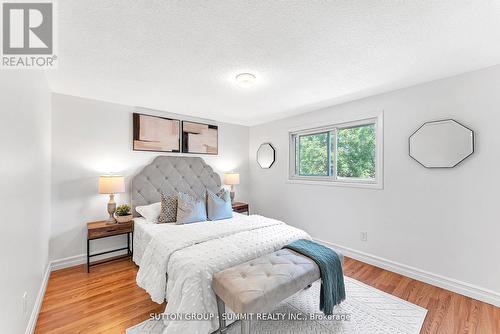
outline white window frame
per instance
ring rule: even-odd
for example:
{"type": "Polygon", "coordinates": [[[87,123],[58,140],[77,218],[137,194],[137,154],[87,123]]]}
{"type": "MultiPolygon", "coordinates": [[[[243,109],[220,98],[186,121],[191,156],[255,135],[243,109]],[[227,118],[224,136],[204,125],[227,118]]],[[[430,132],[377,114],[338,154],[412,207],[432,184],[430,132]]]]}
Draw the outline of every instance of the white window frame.
{"type": "Polygon", "coordinates": [[[378,115],[378,116],[351,121],[332,124],[325,126],[318,126],[305,129],[295,130],[289,132],[289,148],[288,183],[298,183],[319,185],[353,187],[379,189],[383,189],[383,114],[378,115]],[[345,178],[337,176],[336,164],[337,148],[336,150],[337,140],[336,134],[338,130],[360,126],[374,124],[375,128],[376,141],[375,166],[375,178],[371,179],[359,178],[345,178]],[[298,175],[296,172],[297,168],[296,151],[296,138],[301,135],[313,134],[324,132],[333,132],[335,139],[332,143],[334,146],[333,151],[335,152],[332,158],[332,166],[333,170],[331,176],[310,176],[298,175]]]}

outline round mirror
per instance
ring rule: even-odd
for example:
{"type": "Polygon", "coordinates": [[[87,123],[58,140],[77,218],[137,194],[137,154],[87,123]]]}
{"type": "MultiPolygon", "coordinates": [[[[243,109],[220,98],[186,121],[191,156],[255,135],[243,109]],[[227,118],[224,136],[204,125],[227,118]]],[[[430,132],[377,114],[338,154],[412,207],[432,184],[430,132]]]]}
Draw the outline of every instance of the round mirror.
{"type": "Polygon", "coordinates": [[[275,161],[275,150],[273,146],[269,143],[263,143],[259,148],[257,152],[257,161],[260,167],[264,169],[272,168],[271,167],[275,161]]]}

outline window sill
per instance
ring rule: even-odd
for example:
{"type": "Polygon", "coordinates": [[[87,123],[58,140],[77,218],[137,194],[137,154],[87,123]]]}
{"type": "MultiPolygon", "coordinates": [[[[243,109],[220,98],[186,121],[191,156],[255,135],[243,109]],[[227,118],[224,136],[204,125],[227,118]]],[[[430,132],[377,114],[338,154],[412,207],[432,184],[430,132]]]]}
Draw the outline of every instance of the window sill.
{"type": "Polygon", "coordinates": [[[369,189],[382,190],[383,188],[383,182],[368,182],[336,181],[314,180],[294,178],[292,179],[289,178],[285,183],[292,184],[304,184],[308,185],[329,186],[339,187],[362,188],[369,189]]]}

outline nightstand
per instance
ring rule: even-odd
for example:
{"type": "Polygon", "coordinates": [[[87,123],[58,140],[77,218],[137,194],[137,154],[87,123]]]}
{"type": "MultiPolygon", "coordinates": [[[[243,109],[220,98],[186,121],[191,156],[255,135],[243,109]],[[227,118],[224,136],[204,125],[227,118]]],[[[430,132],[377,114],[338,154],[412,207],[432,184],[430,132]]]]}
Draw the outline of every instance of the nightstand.
{"type": "Polygon", "coordinates": [[[249,214],[249,206],[247,203],[239,202],[233,202],[232,204],[232,208],[234,212],[235,212],[241,213],[246,212],[248,216],[249,214]]]}
{"type": "Polygon", "coordinates": [[[132,257],[133,253],[133,237],[134,225],[133,221],[125,223],[119,223],[111,224],[104,221],[99,221],[95,222],[87,223],[87,272],[90,272],[90,267],[94,265],[112,261],[123,258],[132,257]],[[90,255],[90,241],[119,235],[122,235],[127,233],[127,247],[111,250],[108,251],[90,255]],[[97,256],[115,252],[123,250],[127,250],[127,254],[106,260],[98,261],[94,263],[90,263],[90,258],[97,256]]]}

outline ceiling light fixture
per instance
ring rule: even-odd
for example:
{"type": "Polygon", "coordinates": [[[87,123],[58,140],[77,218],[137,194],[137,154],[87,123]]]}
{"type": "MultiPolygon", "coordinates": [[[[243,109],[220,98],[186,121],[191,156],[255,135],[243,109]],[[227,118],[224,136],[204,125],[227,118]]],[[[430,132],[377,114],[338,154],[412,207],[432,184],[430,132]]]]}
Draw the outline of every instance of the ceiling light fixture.
{"type": "Polygon", "coordinates": [[[256,80],[256,76],[254,74],[248,73],[241,73],[237,75],[236,76],[235,78],[238,84],[243,87],[249,87],[254,85],[256,80]]]}

